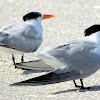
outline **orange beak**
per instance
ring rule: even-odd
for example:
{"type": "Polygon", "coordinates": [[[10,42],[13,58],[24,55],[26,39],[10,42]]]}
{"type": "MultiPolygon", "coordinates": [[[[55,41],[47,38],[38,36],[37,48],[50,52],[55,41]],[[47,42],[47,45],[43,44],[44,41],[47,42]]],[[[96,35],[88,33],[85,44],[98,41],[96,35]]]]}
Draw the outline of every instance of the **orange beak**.
{"type": "Polygon", "coordinates": [[[41,19],[46,19],[50,18],[55,17],[54,15],[46,14],[43,15],[45,16],[41,19]]]}

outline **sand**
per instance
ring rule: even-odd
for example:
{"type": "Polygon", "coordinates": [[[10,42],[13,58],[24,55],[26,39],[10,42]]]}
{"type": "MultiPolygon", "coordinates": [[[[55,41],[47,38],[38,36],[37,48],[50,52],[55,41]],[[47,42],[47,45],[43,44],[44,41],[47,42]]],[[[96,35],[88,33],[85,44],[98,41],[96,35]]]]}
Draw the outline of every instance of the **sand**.
{"type": "MultiPolygon", "coordinates": [[[[43,36],[44,40],[42,44],[36,53],[38,53],[43,50],[45,46],[57,44],[61,43],[66,42],[73,39],[80,38],[84,37],[84,29],[85,29],[94,24],[99,24],[100,22],[100,0],[18,0],[0,0],[0,28],[6,25],[17,23],[22,21],[22,16],[29,12],[34,11],[38,11],[44,14],[51,14],[55,15],[55,18],[45,20],[44,19],[42,23],[43,29],[43,36]]],[[[9,86],[10,84],[24,80],[41,75],[46,73],[47,72],[42,72],[30,71],[26,71],[19,69],[15,69],[12,62],[11,55],[0,51],[0,100],[63,100],[92,100],[100,100],[100,70],[94,74],[87,78],[83,80],[85,86],[89,86],[92,88],[89,90],[80,90],[74,87],[74,85],[72,81],[64,82],[56,84],[40,86],[21,86],[17,87],[13,86],[13,87],[9,86]]],[[[34,59],[34,57],[30,56],[27,54],[25,54],[25,61],[35,60],[34,59]]],[[[16,55],[16,62],[20,62],[20,58],[21,56],[16,55]]],[[[78,80],[77,82],[79,84],[80,84],[78,80]]]]}

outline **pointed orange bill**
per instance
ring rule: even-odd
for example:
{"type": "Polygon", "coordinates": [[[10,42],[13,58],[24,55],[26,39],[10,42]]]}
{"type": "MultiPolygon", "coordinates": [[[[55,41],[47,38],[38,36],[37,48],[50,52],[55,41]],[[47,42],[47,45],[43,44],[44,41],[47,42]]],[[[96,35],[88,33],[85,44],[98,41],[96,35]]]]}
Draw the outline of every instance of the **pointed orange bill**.
{"type": "Polygon", "coordinates": [[[54,15],[46,14],[43,15],[45,16],[41,19],[46,19],[50,18],[55,17],[54,15]]]}

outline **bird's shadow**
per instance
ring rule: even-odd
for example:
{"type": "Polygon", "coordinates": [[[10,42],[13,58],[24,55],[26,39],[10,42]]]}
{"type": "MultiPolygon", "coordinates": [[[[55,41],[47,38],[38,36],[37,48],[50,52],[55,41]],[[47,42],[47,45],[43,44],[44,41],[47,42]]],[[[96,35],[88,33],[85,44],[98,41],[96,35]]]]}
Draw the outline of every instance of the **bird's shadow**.
{"type": "Polygon", "coordinates": [[[90,86],[90,87],[89,91],[88,89],[73,89],[61,91],[53,93],[52,92],[53,95],[58,94],[71,92],[77,92],[75,91],[79,92],[83,92],[92,91],[100,91],[100,85],[98,86],[93,85],[95,86],[90,86]]]}

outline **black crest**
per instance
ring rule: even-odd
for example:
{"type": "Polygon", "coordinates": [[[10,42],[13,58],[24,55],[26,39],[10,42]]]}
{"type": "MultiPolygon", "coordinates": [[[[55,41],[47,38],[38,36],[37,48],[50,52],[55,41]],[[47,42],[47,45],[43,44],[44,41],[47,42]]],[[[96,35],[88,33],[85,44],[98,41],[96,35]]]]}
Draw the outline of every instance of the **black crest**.
{"type": "Polygon", "coordinates": [[[31,12],[29,13],[24,16],[23,17],[24,22],[25,21],[31,19],[38,19],[36,18],[41,17],[41,13],[39,12],[31,12]]]}
{"type": "Polygon", "coordinates": [[[100,25],[99,24],[95,24],[97,25],[94,25],[86,29],[85,28],[84,34],[85,32],[85,36],[88,36],[92,34],[93,33],[100,31],[100,25]]]}

